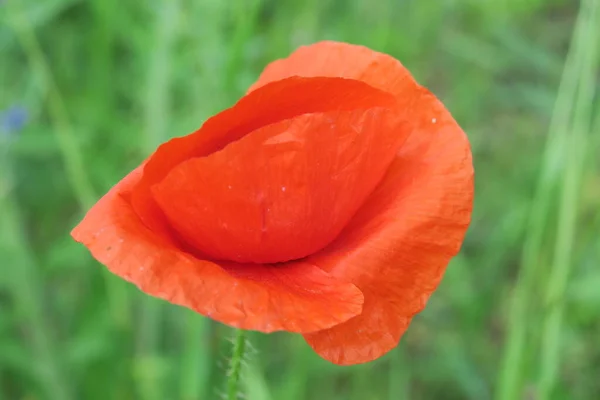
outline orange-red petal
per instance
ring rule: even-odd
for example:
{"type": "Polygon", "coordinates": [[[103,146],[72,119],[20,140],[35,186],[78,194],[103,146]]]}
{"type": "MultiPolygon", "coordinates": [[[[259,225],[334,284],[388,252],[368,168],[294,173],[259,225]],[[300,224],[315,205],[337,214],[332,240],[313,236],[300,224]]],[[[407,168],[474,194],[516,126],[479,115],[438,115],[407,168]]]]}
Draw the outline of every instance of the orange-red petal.
{"type": "Polygon", "coordinates": [[[127,200],[133,187],[141,177],[143,167],[138,167],[111,190],[89,211],[83,220],[72,232],[74,238],[85,245],[96,259],[107,266],[112,272],[133,283],[146,293],[186,307],[231,326],[268,332],[283,330],[294,332],[308,332],[330,327],[361,313],[363,297],[360,291],[352,284],[341,281],[306,261],[291,263],[274,267],[261,265],[221,264],[197,259],[173,246],[170,242],[149,230],[140,220],[127,200]]]}
{"type": "Polygon", "coordinates": [[[187,160],[175,167],[163,181],[153,187],[154,196],[172,226],[187,243],[212,259],[259,263],[275,263],[304,258],[320,250],[333,241],[381,180],[410,130],[404,121],[402,110],[379,108],[364,110],[342,111],[306,114],[260,128],[236,142],[209,156],[187,160]]]}
{"type": "Polygon", "coordinates": [[[343,79],[338,77],[288,77],[281,80],[267,84],[240,99],[234,106],[208,119],[199,130],[189,135],[171,140],[160,146],[147,162],[141,179],[132,192],[132,204],[136,212],[145,224],[158,233],[162,233],[164,238],[172,237],[172,233],[151,193],[151,187],[161,181],[175,167],[183,161],[193,157],[203,157],[222,149],[230,143],[240,139],[258,128],[303,114],[338,110],[343,111],[376,107],[389,107],[396,102],[393,96],[359,81],[343,79]]]}
{"type": "Polygon", "coordinates": [[[412,133],[400,150],[383,181],[334,242],[321,252],[308,258],[311,262],[333,275],[355,283],[363,292],[365,300],[362,314],[332,328],[303,335],[308,343],[324,358],[338,364],[356,364],[376,359],[396,346],[414,315],[423,309],[428,298],[436,288],[450,259],[458,252],[470,220],[473,192],[473,173],[470,146],[464,133],[441,103],[425,89],[419,86],[397,60],[363,47],[333,42],[324,42],[299,49],[287,59],[277,61],[268,67],[252,90],[272,81],[295,75],[308,76],[338,76],[361,80],[372,86],[393,93],[410,114],[414,125],[412,133]]]}
{"type": "Polygon", "coordinates": [[[415,82],[408,70],[403,67],[399,61],[388,55],[374,51],[366,47],[331,41],[324,41],[312,45],[300,47],[287,58],[274,61],[265,68],[257,81],[250,87],[249,92],[254,91],[268,84],[294,76],[305,77],[338,77],[361,81],[386,92],[401,96],[400,100],[410,100],[410,92],[415,89],[415,82]]]}

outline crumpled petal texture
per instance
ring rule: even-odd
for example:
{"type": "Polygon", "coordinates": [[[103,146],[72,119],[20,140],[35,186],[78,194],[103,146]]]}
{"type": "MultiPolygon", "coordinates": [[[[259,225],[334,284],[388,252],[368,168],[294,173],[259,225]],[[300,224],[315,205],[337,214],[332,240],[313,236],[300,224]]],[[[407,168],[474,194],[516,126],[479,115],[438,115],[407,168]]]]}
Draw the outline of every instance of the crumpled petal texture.
{"type": "Polygon", "coordinates": [[[127,200],[131,194],[131,190],[140,180],[143,167],[138,167],[113,188],[89,211],[84,219],[72,232],[73,237],[87,247],[96,259],[107,266],[112,272],[133,283],[146,293],[189,308],[197,312],[232,326],[269,332],[281,330],[293,332],[308,332],[332,326],[359,314],[362,308],[363,295],[354,285],[340,281],[305,260],[281,265],[276,268],[260,265],[238,265],[200,260],[180,250],[151,231],[142,223],[127,200]]]}
{"type": "Polygon", "coordinates": [[[300,48],[288,57],[271,63],[239,103],[207,120],[195,133],[166,142],[139,167],[122,180],[93,207],[72,233],[103,265],[149,294],[183,306],[231,326],[267,332],[282,330],[303,334],[306,341],[323,358],[341,365],[363,363],[378,358],[395,347],[416,313],[420,312],[439,283],[450,259],[458,252],[470,222],[473,197],[473,172],[469,140],[447,110],[429,91],[417,84],[408,71],[394,58],[359,46],[333,42],[323,42],[300,48]]]}
{"type": "Polygon", "coordinates": [[[173,139],[161,145],[149,159],[144,169],[143,176],[132,190],[132,205],[143,222],[157,232],[162,232],[164,239],[172,237],[173,233],[154,199],[151,188],[165,178],[172,169],[184,161],[194,157],[204,157],[223,149],[229,144],[238,140],[259,128],[304,114],[333,111],[366,110],[373,107],[392,107],[396,105],[396,99],[390,94],[370,86],[362,82],[334,77],[288,77],[267,84],[244,97],[232,107],[207,120],[199,130],[189,135],[173,139]]]}
{"type": "Polygon", "coordinates": [[[244,263],[276,263],[299,259],[313,254],[333,241],[381,180],[410,130],[406,126],[395,109],[372,108],[368,110],[339,111],[306,114],[263,127],[209,156],[190,159],[173,168],[166,178],[153,187],[154,198],[166,215],[171,226],[194,248],[214,260],[228,260],[244,263]]]}
{"type": "Polygon", "coordinates": [[[334,76],[360,80],[370,85],[395,95],[399,103],[411,117],[412,133],[397,154],[384,180],[332,244],[308,259],[327,272],[356,284],[366,297],[362,315],[329,329],[304,335],[306,341],[324,358],[336,364],[356,364],[376,359],[395,347],[415,314],[423,309],[428,298],[437,287],[450,260],[459,250],[470,221],[473,195],[473,173],[470,147],[465,134],[442,104],[424,88],[417,84],[406,69],[396,59],[360,46],[331,42],[323,42],[310,46],[302,47],[286,59],[276,61],[269,65],[251,90],[255,90],[270,82],[290,76],[334,76]]]}

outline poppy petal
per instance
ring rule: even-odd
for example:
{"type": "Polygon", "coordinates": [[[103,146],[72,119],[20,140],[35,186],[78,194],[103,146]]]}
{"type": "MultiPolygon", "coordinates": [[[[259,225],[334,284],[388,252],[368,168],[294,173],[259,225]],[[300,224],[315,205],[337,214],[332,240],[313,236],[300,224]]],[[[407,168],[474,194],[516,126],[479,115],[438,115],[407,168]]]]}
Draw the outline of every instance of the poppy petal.
{"type": "Polygon", "coordinates": [[[222,149],[230,143],[238,140],[258,128],[303,114],[338,110],[343,111],[376,107],[389,107],[397,101],[390,94],[372,87],[362,82],[334,77],[288,77],[288,78],[267,84],[242,98],[232,107],[208,119],[199,130],[189,135],[171,140],[161,145],[150,158],[144,169],[143,176],[134,189],[131,201],[136,212],[145,224],[167,239],[173,236],[163,215],[152,196],[151,187],[161,181],[175,166],[192,157],[203,157],[222,149]]]}
{"type": "Polygon", "coordinates": [[[270,83],[294,76],[309,77],[338,77],[362,81],[374,87],[393,94],[401,94],[404,99],[408,99],[406,91],[412,91],[415,87],[415,82],[410,73],[399,61],[388,55],[374,51],[366,47],[344,43],[329,41],[323,41],[307,46],[302,46],[292,53],[289,57],[271,62],[264,70],[257,81],[250,88],[248,92],[252,92],[270,83]]]}
{"type": "Polygon", "coordinates": [[[308,258],[311,262],[337,277],[355,283],[366,296],[362,314],[344,323],[323,331],[304,335],[307,342],[324,358],[338,364],[356,364],[376,359],[396,346],[413,316],[424,308],[427,300],[437,287],[450,260],[459,250],[470,220],[473,195],[473,173],[470,147],[465,135],[439,101],[432,95],[424,94],[416,104],[415,115],[421,122],[401,150],[382,182],[334,242],[320,253],[308,258]]]}
{"type": "Polygon", "coordinates": [[[299,259],[319,251],[334,240],[382,178],[411,129],[404,121],[402,111],[394,109],[373,108],[366,110],[342,111],[306,114],[261,128],[221,150],[206,157],[189,159],[175,167],[163,181],[152,188],[154,196],[172,226],[186,243],[212,259],[257,263],[276,263],[299,259]]]}
{"type": "Polygon", "coordinates": [[[140,220],[127,200],[142,174],[142,165],[128,175],[101,199],[87,214],[83,220],[72,232],[72,236],[87,247],[96,259],[107,266],[112,272],[133,283],[146,293],[189,308],[199,313],[234,327],[270,332],[280,330],[295,332],[307,332],[327,328],[347,320],[361,312],[363,299],[362,293],[352,284],[341,281],[306,261],[291,263],[274,267],[251,264],[247,265],[230,263],[220,265],[213,262],[198,259],[178,249],[148,229],[140,220]]]}
{"type": "Polygon", "coordinates": [[[413,131],[398,153],[385,178],[333,243],[319,253],[309,257],[310,261],[333,275],[355,283],[366,296],[362,314],[333,328],[303,335],[310,346],[325,359],[338,364],[353,364],[367,362],[379,357],[395,347],[415,314],[422,310],[428,298],[436,288],[450,259],[458,252],[470,220],[473,195],[473,173],[470,147],[465,134],[442,104],[425,89],[418,85],[400,62],[391,57],[360,46],[333,42],[323,42],[300,48],[289,57],[270,64],[250,90],[255,90],[270,82],[292,76],[335,76],[359,80],[395,95],[414,123],[413,131]]]}

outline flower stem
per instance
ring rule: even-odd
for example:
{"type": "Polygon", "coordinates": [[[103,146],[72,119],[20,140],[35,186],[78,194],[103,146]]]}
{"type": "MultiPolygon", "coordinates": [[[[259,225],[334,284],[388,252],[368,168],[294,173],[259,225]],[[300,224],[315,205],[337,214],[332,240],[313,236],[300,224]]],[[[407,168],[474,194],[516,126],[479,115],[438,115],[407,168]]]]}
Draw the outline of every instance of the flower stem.
{"type": "Polygon", "coordinates": [[[245,331],[241,329],[237,329],[233,343],[233,350],[228,371],[227,394],[227,400],[237,400],[239,392],[239,384],[243,360],[246,347],[246,342],[245,331]]]}

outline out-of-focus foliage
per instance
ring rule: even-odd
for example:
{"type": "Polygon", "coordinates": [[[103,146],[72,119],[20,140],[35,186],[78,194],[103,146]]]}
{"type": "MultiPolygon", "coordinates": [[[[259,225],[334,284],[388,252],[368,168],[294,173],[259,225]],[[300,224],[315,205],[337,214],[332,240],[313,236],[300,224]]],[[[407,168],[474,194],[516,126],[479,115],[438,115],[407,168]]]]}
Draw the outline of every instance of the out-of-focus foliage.
{"type": "Polygon", "coordinates": [[[472,224],[461,254],[453,261],[440,288],[394,351],[372,364],[338,368],[320,359],[296,336],[289,334],[251,335],[252,350],[243,380],[249,400],[348,399],[352,400],[401,399],[591,399],[600,397],[600,241],[599,116],[590,127],[591,116],[600,114],[599,104],[593,104],[600,34],[597,0],[496,0],[402,1],[326,0],[286,1],[264,0],[122,0],[8,0],[0,3],[0,322],[0,399],[183,400],[219,398],[229,351],[230,330],[186,310],[146,296],[105,271],[68,234],[88,206],[164,140],[194,131],[207,117],[233,104],[270,60],[285,56],[299,45],[327,39],[363,44],[395,56],[444,101],[472,140],[476,172],[476,206],[472,224]]]}

